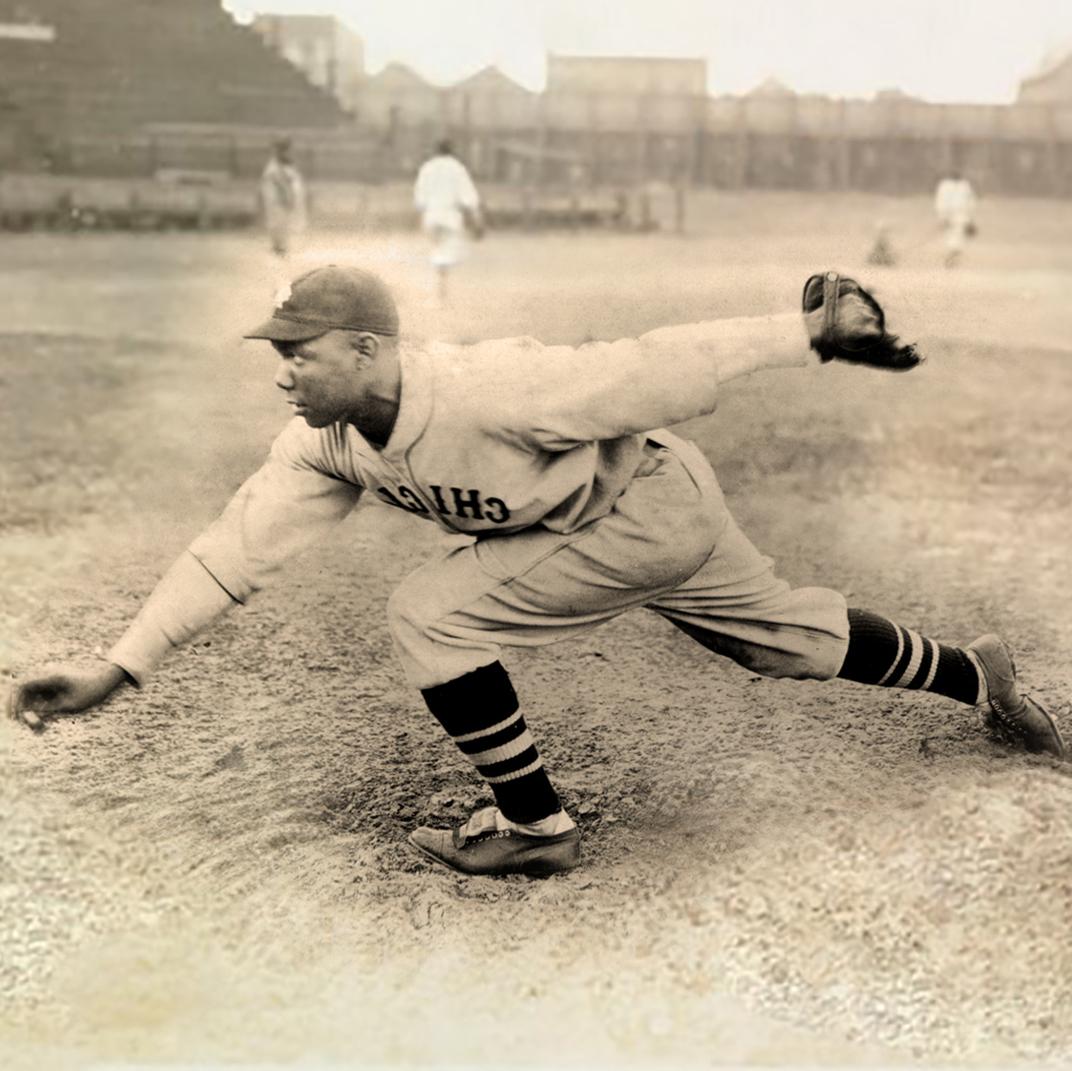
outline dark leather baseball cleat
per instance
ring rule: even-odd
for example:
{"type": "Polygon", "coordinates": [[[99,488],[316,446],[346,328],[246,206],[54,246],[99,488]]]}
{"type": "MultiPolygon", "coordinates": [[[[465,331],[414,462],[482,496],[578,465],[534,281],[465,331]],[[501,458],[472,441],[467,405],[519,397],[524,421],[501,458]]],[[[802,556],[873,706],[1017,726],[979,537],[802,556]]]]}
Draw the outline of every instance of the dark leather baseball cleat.
{"type": "Polygon", "coordinates": [[[480,811],[464,825],[451,831],[420,827],[407,838],[413,846],[432,860],[462,873],[493,876],[520,874],[532,877],[543,877],[575,868],[580,862],[580,831],[576,828],[551,836],[534,836],[512,829],[482,828],[479,821],[480,811]]]}
{"type": "Polygon", "coordinates": [[[1039,703],[1030,697],[1021,695],[1017,687],[1015,662],[1009,645],[998,636],[988,634],[969,644],[967,650],[973,654],[981,667],[989,694],[983,715],[985,725],[993,734],[1012,746],[1034,753],[1047,753],[1061,759],[1067,758],[1067,747],[1052,715],[1039,703]]]}

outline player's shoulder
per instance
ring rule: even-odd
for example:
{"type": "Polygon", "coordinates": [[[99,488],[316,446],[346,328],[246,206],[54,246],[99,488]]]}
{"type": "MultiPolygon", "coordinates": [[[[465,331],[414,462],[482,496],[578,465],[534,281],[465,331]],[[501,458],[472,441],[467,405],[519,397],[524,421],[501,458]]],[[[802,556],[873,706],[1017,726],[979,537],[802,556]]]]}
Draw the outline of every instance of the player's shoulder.
{"type": "Polygon", "coordinates": [[[301,416],[294,416],[284,426],[277,435],[271,447],[271,454],[274,459],[285,463],[292,467],[314,469],[318,471],[332,471],[338,466],[334,463],[346,452],[348,444],[346,427],[342,424],[333,424],[320,428],[311,428],[301,416]]]}
{"type": "Polygon", "coordinates": [[[446,390],[460,395],[478,396],[487,399],[489,392],[509,390],[512,384],[524,379],[536,370],[549,348],[532,336],[512,336],[482,340],[475,340],[464,344],[436,343],[428,347],[427,358],[437,381],[437,390],[446,390]]]}
{"type": "Polygon", "coordinates": [[[544,343],[530,335],[517,335],[515,336],[506,336],[480,341],[474,345],[512,349],[539,349],[544,348],[544,343]]]}
{"type": "Polygon", "coordinates": [[[515,360],[538,360],[541,354],[549,348],[539,340],[529,335],[521,335],[482,340],[477,340],[456,348],[457,360],[464,361],[503,363],[515,360]]]}
{"type": "Polygon", "coordinates": [[[491,354],[526,350],[535,351],[547,348],[544,343],[532,336],[525,335],[486,338],[468,338],[457,341],[434,339],[414,341],[410,340],[402,344],[431,357],[435,356],[450,361],[461,361],[491,354]]]}

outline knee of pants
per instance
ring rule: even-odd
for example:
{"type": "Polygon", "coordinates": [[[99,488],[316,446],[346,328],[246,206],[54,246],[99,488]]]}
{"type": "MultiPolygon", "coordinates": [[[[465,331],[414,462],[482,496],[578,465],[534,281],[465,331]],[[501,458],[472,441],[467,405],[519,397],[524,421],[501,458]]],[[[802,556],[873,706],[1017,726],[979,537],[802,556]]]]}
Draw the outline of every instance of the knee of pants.
{"type": "Polygon", "coordinates": [[[848,641],[848,619],[845,598],[837,591],[818,587],[803,587],[790,590],[786,602],[786,617],[796,623],[780,654],[765,666],[756,666],[755,671],[771,677],[782,678],[828,680],[836,676],[843,663],[848,641]]]}
{"type": "Polygon", "coordinates": [[[406,577],[389,596],[386,606],[386,614],[389,631],[395,643],[407,646],[416,638],[425,636],[431,623],[430,602],[426,593],[417,590],[417,585],[411,583],[406,577]]]}
{"type": "Polygon", "coordinates": [[[777,597],[766,606],[754,606],[738,614],[723,614],[714,621],[668,615],[676,625],[703,645],[754,672],[772,678],[828,680],[836,676],[843,662],[848,641],[848,619],[844,597],[832,590],[814,587],[792,589],[780,582],[777,597]]]}
{"type": "Polygon", "coordinates": [[[421,690],[451,681],[498,659],[501,650],[493,637],[449,628],[450,610],[435,599],[422,583],[406,578],[390,596],[387,605],[387,620],[395,651],[410,684],[421,690]]]}

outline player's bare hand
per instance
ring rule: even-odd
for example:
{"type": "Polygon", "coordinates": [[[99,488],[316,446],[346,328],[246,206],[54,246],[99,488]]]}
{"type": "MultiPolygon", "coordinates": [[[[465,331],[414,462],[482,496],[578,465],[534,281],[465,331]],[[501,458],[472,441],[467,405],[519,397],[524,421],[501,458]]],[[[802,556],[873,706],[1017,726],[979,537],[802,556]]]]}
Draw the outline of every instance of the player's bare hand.
{"type": "Polygon", "coordinates": [[[19,680],[10,689],[5,706],[7,715],[37,731],[43,729],[44,723],[40,715],[69,714],[86,710],[97,705],[110,695],[126,678],[122,669],[110,662],[89,670],[61,667],[49,672],[19,680]]]}

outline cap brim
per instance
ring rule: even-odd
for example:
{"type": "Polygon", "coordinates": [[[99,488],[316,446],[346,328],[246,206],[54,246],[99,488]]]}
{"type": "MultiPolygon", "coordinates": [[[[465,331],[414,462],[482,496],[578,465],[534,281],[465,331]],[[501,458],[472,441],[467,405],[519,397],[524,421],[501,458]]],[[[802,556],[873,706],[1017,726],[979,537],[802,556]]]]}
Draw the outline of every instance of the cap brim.
{"type": "Polygon", "coordinates": [[[244,339],[260,339],[284,342],[291,342],[304,341],[318,337],[326,332],[323,326],[298,323],[293,321],[273,317],[260,325],[251,332],[244,334],[244,339]]]}

